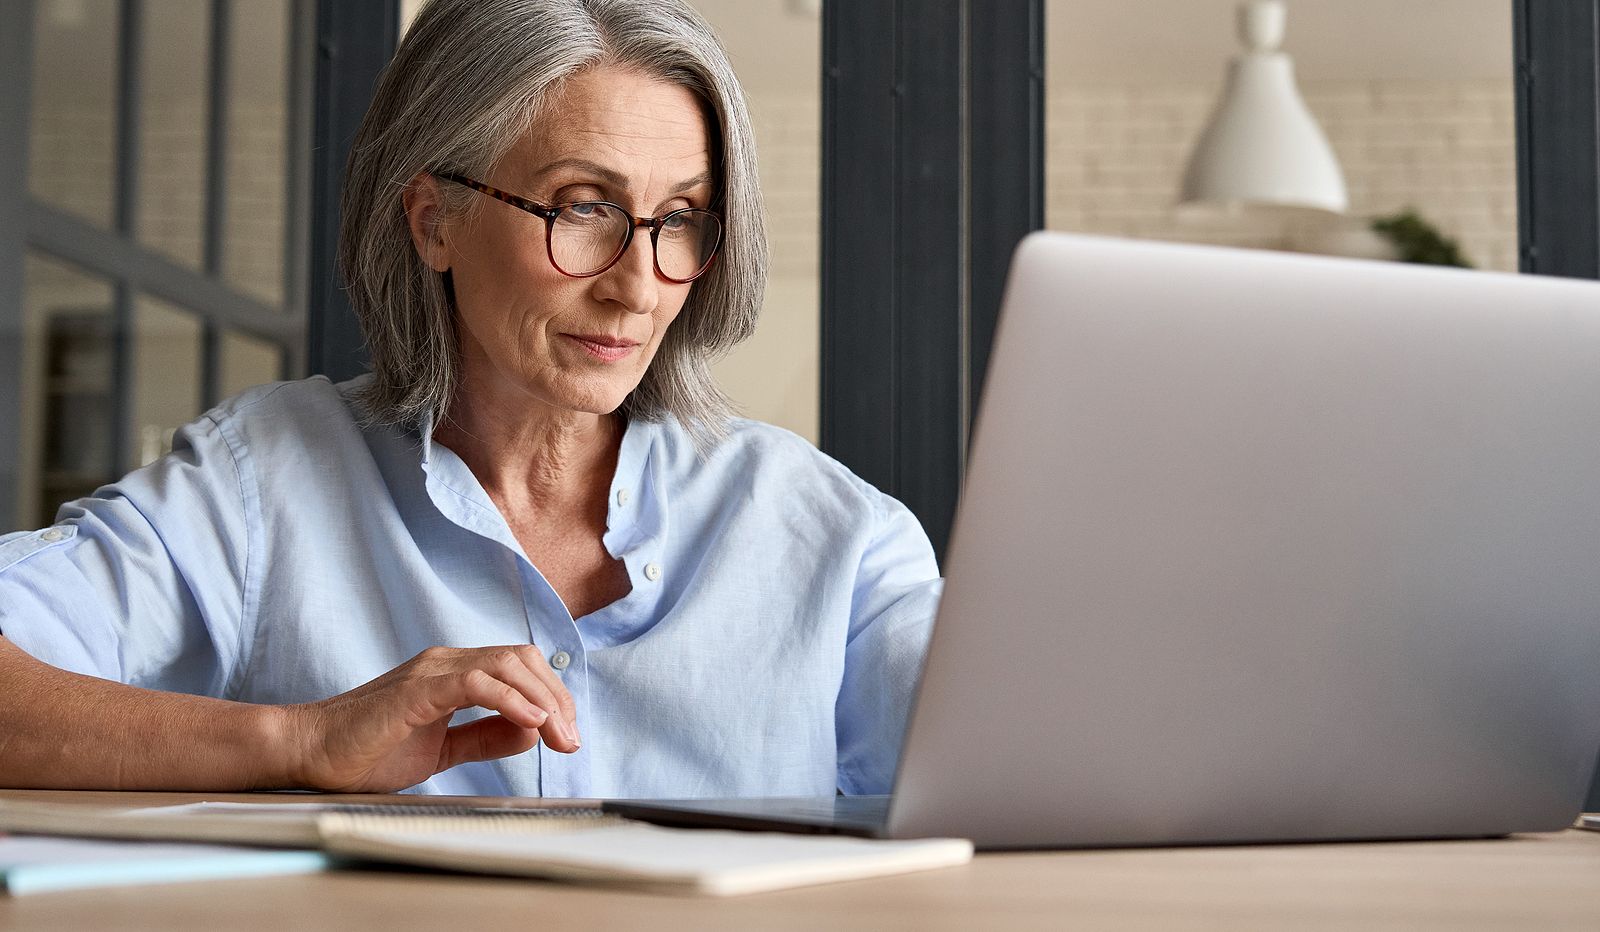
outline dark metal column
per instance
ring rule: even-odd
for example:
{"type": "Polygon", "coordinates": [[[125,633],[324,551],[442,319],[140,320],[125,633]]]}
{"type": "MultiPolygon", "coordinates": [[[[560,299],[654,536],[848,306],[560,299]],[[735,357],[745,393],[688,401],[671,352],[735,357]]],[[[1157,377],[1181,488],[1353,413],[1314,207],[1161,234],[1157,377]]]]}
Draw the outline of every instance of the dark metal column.
{"type": "MultiPolygon", "coordinates": [[[[138,230],[140,131],[142,102],[143,0],[122,0],[118,36],[115,141],[114,231],[129,243],[136,243],[138,230]]],[[[129,454],[134,391],[133,352],[135,322],[133,285],[122,277],[113,282],[114,346],[110,476],[119,477],[137,465],[129,454]]]]}
{"type": "MultiPolygon", "coordinates": [[[[892,223],[897,231],[893,261],[895,276],[894,313],[895,401],[890,438],[895,453],[893,493],[918,515],[942,559],[964,473],[967,327],[966,194],[965,3],[960,0],[900,0],[896,18],[894,200],[892,223]]],[[[867,354],[884,350],[866,345],[867,354]]]]}
{"type": "MultiPolygon", "coordinates": [[[[287,176],[285,190],[286,215],[283,289],[285,314],[297,320],[305,320],[310,299],[310,232],[312,225],[310,194],[314,139],[314,102],[318,62],[318,12],[316,0],[290,0],[289,73],[285,131],[287,176]]],[[[285,379],[299,378],[307,374],[308,339],[304,333],[285,352],[279,377],[285,379]]]]}
{"type": "Polygon", "coordinates": [[[1042,0],[860,0],[825,3],[823,14],[822,313],[821,440],[823,449],[912,509],[943,557],[963,476],[970,415],[986,364],[1006,266],[1015,241],[1042,220],[1042,0]],[[981,153],[982,166],[971,166],[968,153],[981,153]]]}
{"type": "MultiPolygon", "coordinates": [[[[1517,0],[1514,5],[1516,56],[1520,264],[1523,272],[1595,279],[1600,277],[1600,0],[1517,0]]],[[[1600,811],[1600,761],[1597,757],[1597,772],[1584,808],[1600,811]]]]}
{"type": "Polygon", "coordinates": [[[823,15],[824,49],[822,263],[822,447],[868,481],[904,502],[918,516],[942,556],[959,490],[963,432],[964,273],[963,4],[958,0],[876,0],[862,3],[827,3],[823,15]]]}
{"type": "MultiPolygon", "coordinates": [[[[230,112],[231,0],[212,0],[208,65],[209,83],[207,105],[204,219],[202,269],[210,277],[222,279],[227,200],[226,195],[227,144],[230,112]]],[[[200,407],[203,411],[221,400],[221,330],[215,320],[205,316],[202,320],[203,351],[200,407]]]]}
{"type": "Polygon", "coordinates": [[[970,142],[982,155],[982,163],[970,172],[971,272],[970,296],[969,416],[976,415],[1012,253],[1023,236],[1044,226],[1045,200],[1045,135],[1044,130],[1045,28],[1043,0],[993,0],[971,4],[970,142]]]}
{"type": "Polygon", "coordinates": [[[21,219],[28,196],[27,178],[32,66],[32,48],[35,5],[31,0],[0,0],[0,64],[0,133],[0,219],[0,264],[0,533],[19,528],[24,519],[19,499],[21,430],[24,315],[24,273],[27,242],[21,219]]]}
{"type": "Polygon", "coordinates": [[[315,81],[310,245],[307,374],[325,374],[337,382],[365,371],[367,361],[359,328],[336,268],[341,180],[350,144],[369,105],[379,75],[392,56],[397,43],[399,23],[398,1],[351,3],[337,0],[317,0],[317,57],[315,81]]]}
{"type": "Polygon", "coordinates": [[[1518,0],[1515,7],[1520,246],[1523,272],[1600,279],[1600,60],[1600,3],[1595,0],[1518,0]]]}
{"type": "Polygon", "coordinates": [[[896,6],[891,2],[832,2],[824,2],[822,18],[821,233],[820,291],[821,307],[820,439],[822,448],[878,487],[893,493],[896,457],[891,431],[897,402],[896,307],[898,223],[895,154],[897,150],[899,109],[895,56],[896,6]]]}

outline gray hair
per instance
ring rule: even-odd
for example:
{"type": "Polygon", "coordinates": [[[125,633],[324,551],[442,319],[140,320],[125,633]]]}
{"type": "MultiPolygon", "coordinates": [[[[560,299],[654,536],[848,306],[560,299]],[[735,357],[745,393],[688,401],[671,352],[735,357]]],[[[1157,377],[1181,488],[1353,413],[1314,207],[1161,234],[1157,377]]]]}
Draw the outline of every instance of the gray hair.
{"type": "MultiPolygon", "coordinates": [[[[723,435],[734,407],[710,377],[709,362],[753,333],[765,284],[767,251],[753,137],[745,100],[725,51],[704,19],[681,0],[432,0],[422,8],[382,78],[352,147],[344,178],[339,259],[367,342],[374,376],[358,398],[370,418],[381,423],[412,423],[427,413],[442,419],[458,383],[459,349],[448,280],[424,264],[413,245],[400,194],[420,171],[450,171],[480,177],[528,131],[553,87],[577,72],[602,63],[625,66],[690,89],[705,101],[711,114],[713,172],[717,177],[715,206],[724,217],[725,235],[717,260],[692,286],[681,313],[668,329],[646,374],[620,408],[628,417],[649,420],[677,417],[703,450],[723,435]]],[[[482,207],[465,188],[444,184],[442,217],[460,216],[482,207]]]]}

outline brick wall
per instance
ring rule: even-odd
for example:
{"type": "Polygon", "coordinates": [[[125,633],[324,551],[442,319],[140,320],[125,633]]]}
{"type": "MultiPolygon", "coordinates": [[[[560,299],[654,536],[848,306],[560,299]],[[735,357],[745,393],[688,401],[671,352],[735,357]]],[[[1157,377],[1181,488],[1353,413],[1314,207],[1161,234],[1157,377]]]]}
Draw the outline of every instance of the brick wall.
{"type": "MultiPolygon", "coordinates": [[[[1514,98],[1510,80],[1449,82],[1304,82],[1301,88],[1308,105],[1321,124],[1342,165],[1350,195],[1350,215],[1367,218],[1412,206],[1446,235],[1457,238],[1469,258],[1480,267],[1514,271],[1517,266],[1514,98]]],[[[1047,225],[1054,229],[1171,240],[1199,240],[1246,246],[1272,246],[1279,233],[1247,223],[1192,223],[1172,211],[1183,167],[1217,96],[1214,87],[1052,87],[1047,97],[1047,225]]]]}

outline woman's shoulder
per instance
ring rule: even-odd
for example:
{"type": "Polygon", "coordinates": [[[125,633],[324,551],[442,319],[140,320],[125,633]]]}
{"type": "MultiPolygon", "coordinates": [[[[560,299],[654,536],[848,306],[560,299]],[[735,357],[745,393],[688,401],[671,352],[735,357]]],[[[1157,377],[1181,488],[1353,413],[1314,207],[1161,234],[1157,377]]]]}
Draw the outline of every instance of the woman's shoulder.
{"type": "Polygon", "coordinates": [[[358,443],[370,426],[364,423],[355,395],[366,376],[336,384],[325,376],[317,375],[302,379],[269,383],[250,388],[223,401],[202,416],[201,422],[212,422],[231,444],[260,448],[284,442],[297,446],[336,446],[346,443],[358,443]]]}
{"type": "Polygon", "coordinates": [[[869,513],[881,511],[889,501],[887,496],[832,457],[820,450],[811,440],[783,427],[747,418],[734,418],[725,423],[725,433],[707,449],[698,448],[688,430],[673,420],[656,425],[670,476],[683,483],[708,482],[716,487],[745,486],[752,491],[781,492],[786,499],[815,505],[829,499],[853,510],[865,508],[869,513]]]}
{"type": "Polygon", "coordinates": [[[737,416],[726,420],[719,435],[708,442],[698,443],[694,433],[676,419],[668,418],[647,426],[655,435],[655,445],[674,470],[686,472],[700,471],[708,467],[748,466],[756,461],[831,471],[848,470],[822,452],[809,440],[795,432],[773,424],[737,416]]]}
{"type": "Polygon", "coordinates": [[[331,415],[355,421],[353,394],[367,375],[337,385],[324,375],[316,375],[301,379],[266,383],[249,388],[221,402],[205,415],[213,421],[246,424],[252,421],[283,419],[317,421],[331,415]]]}

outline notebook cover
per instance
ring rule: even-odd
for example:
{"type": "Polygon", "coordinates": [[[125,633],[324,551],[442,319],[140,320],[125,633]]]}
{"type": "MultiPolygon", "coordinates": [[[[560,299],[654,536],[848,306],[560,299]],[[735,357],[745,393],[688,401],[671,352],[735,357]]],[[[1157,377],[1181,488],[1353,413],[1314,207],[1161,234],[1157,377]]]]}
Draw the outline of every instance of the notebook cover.
{"type": "Polygon", "coordinates": [[[454,870],[638,886],[669,892],[734,895],[958,865],[970,862],[974,846],[965,839],[873,840],[852,837],[670,828],[618,820],[605,824],[563,829],[553,825],[543,832],[431,831],[332,816],[321,819],[325,849],[333,853],[454,870]]]}

